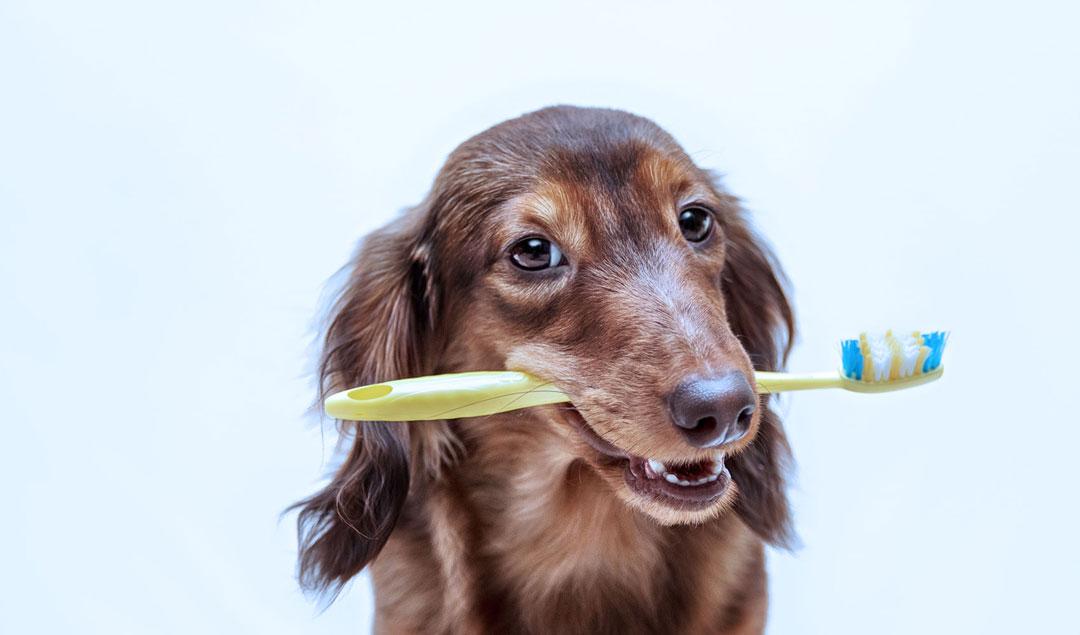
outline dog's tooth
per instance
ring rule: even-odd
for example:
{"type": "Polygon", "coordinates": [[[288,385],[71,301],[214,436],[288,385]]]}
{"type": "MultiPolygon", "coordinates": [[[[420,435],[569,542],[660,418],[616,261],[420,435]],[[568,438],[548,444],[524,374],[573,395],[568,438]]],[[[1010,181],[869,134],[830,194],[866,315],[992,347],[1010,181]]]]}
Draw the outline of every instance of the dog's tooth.
{"type": "Polygon", "coordinates": [[[652,470],[657,474],[661,474],[665,473],[666,469],[663,463],[654,459],[648,459],[648,463],[652,470]]]}
{"type": "Polygon", "coordinates": [[[717,474],[713,474],[705,478],[706,482],[713,482],[717,480],[719,475],[717,474]]]}
{"type": "Polygon", "coordinates": [[[674,474],[668,473],[664,473],[664,479],[673,484],[677,484],[679,480],[674,474]]]}
{"type": "Polygon", "coordinates": [[[682,486],[689,486],[690,482],[684,479],[678,479],[678,484],[682,486]]]}
{"type": "Polygon", "coordinates": [[[718,459],[713,461],[713,465],[711,470],[714,475],[720,474],[724,469],[723,457],[722,456],[718,459]]]}
{"type": "Polygon", "coordinates": [[[646,461],[643,465],[643,470],[644,476],[648,479],[656,479],[659,475],[653,468],[650,462],[646,461]]]}

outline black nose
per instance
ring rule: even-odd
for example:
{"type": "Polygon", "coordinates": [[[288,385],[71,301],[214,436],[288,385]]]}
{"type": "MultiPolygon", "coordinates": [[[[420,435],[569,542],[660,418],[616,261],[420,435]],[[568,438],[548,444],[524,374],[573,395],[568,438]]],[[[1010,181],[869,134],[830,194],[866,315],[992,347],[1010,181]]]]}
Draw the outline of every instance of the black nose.
{"type": "Polygon", "coordinates": [[[744,374],[736,370],[720,377],[696,378],[683,381],[668,398],[674,423],[690,444],[702,448],[714,447],[739,440],[747,434],[757,402],[757,397],[744,374]]]}

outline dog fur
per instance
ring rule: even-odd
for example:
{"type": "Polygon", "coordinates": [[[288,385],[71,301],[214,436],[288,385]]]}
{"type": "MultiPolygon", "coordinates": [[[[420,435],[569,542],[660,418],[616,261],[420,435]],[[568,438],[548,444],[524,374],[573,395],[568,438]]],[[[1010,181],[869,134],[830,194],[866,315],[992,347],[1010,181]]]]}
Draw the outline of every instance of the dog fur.
{"type": "Polygon", "coordinates": [[[634,492],[624,478],[625,465],[593,448],[571,419],[623,452],[677,462],[699,460],[708,453],[687,443],[672,424],[665,398],[685,376],[731,371],[774,370],[782,367],[795,328],[781,273],[768,248],[751,232],[739,203],[652,121],[614,110],[554,106],[510,120],[469,139],[451,154],[425,200],[363,241],[326,333],[320,371],[322,396],[357,385],[435,373],[515,368],[551,380],[572,397],[572,405],[538,407],[481,418],[415,423],[341,422],[347,455],[325,488],[299,504],[300,582],[308,589],[331,596],[368,565],[375,587],[377,632],[393,633],[755,633],[764,630],[767,600],[763,545],[786,545],[791,536],[784,480],[789,451],[778,417],[763,396],[746,437],[724,448],[731,485],[708,506],[683,509],[634,492]],[[563,272],[524,272],[512,266],[507,248],[526,235],[542,235],[559,245],[569,261],[563,272]],[[679,234],[678,212],[689,203],[707,208],[715,216],[715,234],[707,244],[691,245],[679,234]]]}

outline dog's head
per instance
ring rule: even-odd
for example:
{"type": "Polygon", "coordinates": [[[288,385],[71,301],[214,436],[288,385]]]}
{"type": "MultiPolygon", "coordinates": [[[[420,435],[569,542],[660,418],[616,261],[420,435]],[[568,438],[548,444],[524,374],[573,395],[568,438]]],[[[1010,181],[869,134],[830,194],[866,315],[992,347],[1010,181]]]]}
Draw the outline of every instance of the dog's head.
{"type": "MultiPolygon", "coordinates": [[[[778,420],[754,389],[754,371],[779,367],[792,335],[793,318],[772,256],[747,226],[737,201],[693,163],[669,135],[647,120],[618,111],[559,107],[538,111],[487,130],[454,150],[424,202],[364,241],[326,337],[321,371],[323,392],[410,376],[466,370],[520,369],[553,382],[572,397],[572,405],[548,408],[551,424],[573,431],[576,464],[586,463],[625,503],[663,524],[703,522],[732,507],[764,540],[784,542],[789,534],[783,475],[788,449],[778,420]]],[[[350,578],[376,554],[391,532],[408,494],[451,464],[461,445],[447,425],[365,423],[355,427],[352,451],[327,488],[301,504],[302,571],[304,583],[316,588],[336,587],[350,578]]]]}

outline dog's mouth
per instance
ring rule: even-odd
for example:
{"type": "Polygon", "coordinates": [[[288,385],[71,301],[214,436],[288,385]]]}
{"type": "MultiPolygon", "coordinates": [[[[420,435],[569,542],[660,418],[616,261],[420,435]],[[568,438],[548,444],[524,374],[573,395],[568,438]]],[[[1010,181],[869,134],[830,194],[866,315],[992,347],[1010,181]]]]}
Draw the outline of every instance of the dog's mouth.
{"type": "Polygon", "coordinates": [[[600,454],[601,462],[610,466],[622,469],[627,486],[637,495],[678,510],[698,510],[707,508],[724,497],[731,483],[731,477],[724,464],[724,453],[718,452],[710,458],[688,462],[670,460],[666,462],[653,458],[634,455],[614,445],[595,432],[576,408],[569,404],[561,409],[565,417],[591,447],[600,454]]]}

